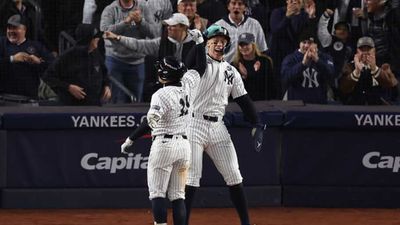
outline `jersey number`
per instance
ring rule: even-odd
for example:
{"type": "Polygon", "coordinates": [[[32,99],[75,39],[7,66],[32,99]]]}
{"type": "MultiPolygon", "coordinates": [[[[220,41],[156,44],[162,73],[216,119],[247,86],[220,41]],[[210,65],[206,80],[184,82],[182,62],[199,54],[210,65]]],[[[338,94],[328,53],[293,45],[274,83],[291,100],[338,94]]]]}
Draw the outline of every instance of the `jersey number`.
{"type": "Polygon", "coordinates": [[[186,94],[185,99],[182,99],[181,97],[180,101],[179,101],[182,108],[181,109],[180,117],[188,114],[188,110],[190,106],[188,99],[188,97],[186,94]]]}

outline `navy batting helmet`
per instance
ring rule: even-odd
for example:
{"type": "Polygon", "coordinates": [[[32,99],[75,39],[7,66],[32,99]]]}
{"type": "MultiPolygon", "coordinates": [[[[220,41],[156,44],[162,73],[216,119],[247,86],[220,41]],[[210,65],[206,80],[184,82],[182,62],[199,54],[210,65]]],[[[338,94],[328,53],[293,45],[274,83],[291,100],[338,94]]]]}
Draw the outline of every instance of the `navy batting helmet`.
{"type": "Polygon", "coordinates": [[[186,66],[183,63],[172,56],[167,56],[162,59],[162,60],[157,62],[156,64],[157,72],[158,77],[162,80],[167,81],[179,81],[187,70],[186,66]]]}

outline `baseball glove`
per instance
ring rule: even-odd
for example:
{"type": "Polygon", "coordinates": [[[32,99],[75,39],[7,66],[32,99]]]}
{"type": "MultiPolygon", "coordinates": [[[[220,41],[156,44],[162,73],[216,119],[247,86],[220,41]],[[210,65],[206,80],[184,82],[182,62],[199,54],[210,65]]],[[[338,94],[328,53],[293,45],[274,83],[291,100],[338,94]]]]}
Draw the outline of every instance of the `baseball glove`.
{"type": "Polygon", "coordinates": [[[253,140],[254,148],[256,152],[260,152],[262,149],[264,133],[264,131],[266,128],[266,124],[258,124],[252,129],[251,133],[253,140]]]}

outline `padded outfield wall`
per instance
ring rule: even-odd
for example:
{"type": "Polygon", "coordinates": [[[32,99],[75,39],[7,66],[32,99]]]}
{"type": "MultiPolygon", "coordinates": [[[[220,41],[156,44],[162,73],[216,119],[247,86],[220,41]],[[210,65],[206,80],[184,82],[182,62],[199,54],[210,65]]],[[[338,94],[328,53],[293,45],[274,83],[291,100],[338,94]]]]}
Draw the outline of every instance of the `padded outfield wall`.
{"type": "MultiPolygon", "coordinates": [[[[251,146],[250,125],[244,120],[239,108],[235,105],[229,105],[225,120],[232,138],[235,144],[250,206],[305,206],[328,207],[400,207],[400,194],[398,174],[400,166],[400,157],[397,150],[400,141],[398,129],[400,122],[400,110],[396,107],[356,107],[304,105],[300,102],[257,102],[260,119],[269,126],[265,134],[263,152],[256,153],[251,146]]],[[[126,107],[1,107],[0,154],[0,170],[1,208],[108,208],[149,207],[146,176],[147,161],[151,142],[150,136],[145,136],[135,143],[135,152],[127,156],[120,153],[120,146],[132,129],[138,125],[147,111],[147,104],[137,104],[126,107]]],[[[224,207],[231,206],[229,195],[222,178],[206,156],[200,190],[196,203],[196,207],[224,207]]]]}

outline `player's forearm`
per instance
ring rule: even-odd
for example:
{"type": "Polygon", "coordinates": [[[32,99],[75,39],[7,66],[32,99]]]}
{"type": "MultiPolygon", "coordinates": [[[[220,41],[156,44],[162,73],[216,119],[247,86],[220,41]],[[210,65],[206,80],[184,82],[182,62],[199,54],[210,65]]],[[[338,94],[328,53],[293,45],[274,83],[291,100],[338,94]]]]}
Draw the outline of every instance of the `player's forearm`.
{"type": "Polygon", "coordinates": [[[129,140],[130,138],[133,142],[134,141],[146,134],[150,132],[150,126],[148,124],[147,119],[144,119],[142,123],[139,126],[139,127],[132,132],[130,136],[129,134],[129,140]]]}
{"type": "Polygon", "coordinates": [[[248,94],[244,95],[233,100],[239,105],[243,112],[245,117],[250,123],[254,125],[258,123],[259,122],[259,118],[255,107],[253,103],[248,94]]]}

